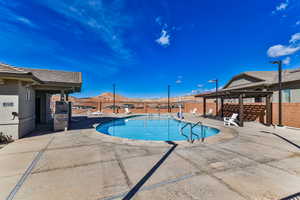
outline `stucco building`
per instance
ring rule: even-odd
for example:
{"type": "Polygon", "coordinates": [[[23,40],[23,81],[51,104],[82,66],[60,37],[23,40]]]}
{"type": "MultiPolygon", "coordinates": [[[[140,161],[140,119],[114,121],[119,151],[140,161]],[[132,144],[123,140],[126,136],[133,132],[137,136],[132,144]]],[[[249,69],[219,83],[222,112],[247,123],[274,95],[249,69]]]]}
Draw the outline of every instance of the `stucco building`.
{"type": "Polygon", "coordinates": [[[62,96],[62,100],[65,100],[69,93],[80,92],[82,83],[82,76],[80,72],[73,72],[37,69],[16,67],[5,64],[0,64],[0,131],[7,135],[11,135],[15,139],[20,138],[34,130],[38,124],[52,123],[52,119],[50,107],[50,99],[51,95],[60,93],[62,96]]]}
{"type": "MultiPolygon", "coordinates": [[[[272,100],[273,104],[278,102],[278,71],[250,71],[239,74],[235,76],[223,87],[222,91],[239,90],[246,90],[267,91],[273,91],[272,100]]],[[[300,68],[297,69],[283,70],[282,75],[282,103],[300,103],[300,68]]],[[[254,98],[250,99],[247,99],[246,102],[261,102],[264,100],[260,98],[254,98]]]]}
{"type": "Polygon", "coordinates": [[[252,71],[239,74],[230,79],[224,87],[217,92],[213,92],[206,94],[199,94],[194,97],[200,97],[204,99],[203,110],[205,114],[205,101],[208,99],[212,99],[219,98],[219,108],[217,112],[219,116],[230,116],[234,113],[239,113],[240,121],[259,121],[265,124],[282,125],[300,128],[300,68],[296,69],[282,70],[282,104],[278,102],[279,89],[278,78],[278,71],[252,71]]]}

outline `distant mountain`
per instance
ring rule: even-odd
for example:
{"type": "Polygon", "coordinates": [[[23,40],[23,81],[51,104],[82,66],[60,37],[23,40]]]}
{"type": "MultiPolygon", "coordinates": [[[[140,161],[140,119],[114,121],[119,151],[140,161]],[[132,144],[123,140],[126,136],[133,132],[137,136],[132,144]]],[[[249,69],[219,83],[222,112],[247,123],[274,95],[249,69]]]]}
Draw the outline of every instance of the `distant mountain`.
{"type": "MultiPolygon", "coordinates": [[[[103,93],[99,95],[94,97],[89,97],[92,99],[98,99],[109,100],[113,100],[113,95],[114,97],[113,93],[109,92],[104,92],[106,93],[103,93]]],[[[115,99],[118,101],[122,101],[129,100],[129,98],[122,96],[118,94],[115,94],[115,99]]]]}
{"type": "MultiPolygon", "coordinates": [[[[113,93],[109,92],[106,92],[99,95],[92,97],[81,98],[77,98],[72,96],[69,97],[69,100],[73,102],[88,102],[92,101],[96,102],[103,101],[103,102],[108,101],[112,101],[113,99],[113,93]]],[[[131,98],[125,97],[121,95],[117,94],[115,94],[116,101],[123,101],[142,102],[167,102],[168,99],[166,98],[131,98]]],[[[174,97],[170,98],[171,103],[172,102],[183,101],[191,101],[195,100],[195,97],[191,95],[186,95],[188,96],[174,97]]],[[[60,100],[60,95],[53,95],[52,97],[52,101],[56,101],[60,100]]]]}

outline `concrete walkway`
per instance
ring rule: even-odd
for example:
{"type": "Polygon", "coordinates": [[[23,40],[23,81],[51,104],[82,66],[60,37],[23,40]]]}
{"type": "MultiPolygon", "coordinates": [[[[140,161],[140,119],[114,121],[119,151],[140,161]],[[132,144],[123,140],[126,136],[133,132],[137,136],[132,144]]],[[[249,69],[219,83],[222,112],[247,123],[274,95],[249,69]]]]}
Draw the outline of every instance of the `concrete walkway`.
{"type": "MultiPolygon", "coordinates": [[[[300,150],[298,146],[300,142],[300,131],[268,128],[255,123],[247,123],[245,128],[235,128],[239,135],[233,139],[222,143],[212,144],[201,144],[192,147],[171,145],[164,147],[152,147],[106,142],[99,137],[88,122],[82,120],[75,123],[72,131],[43,135],[21,139],[6,146],[0,150],[0,199],[31,200],[51,199],[78,200],[90,199],[95,200],[105,200],[122,199],[131,190],[130,195],[123,199],[163,199],[177,200],[190,199],[220,199],[224,200],[249,199],[279,199],[300,192],[300,150]],[[83,123],[87,126],[80,129],[79,123],[83,123]]],[[[221,122],[205,118],[206,123],[222,126],[221,122]]],[[[93,123],[99,121],[101,119],[93,119],[93,123]]],[[[189,120],[198,120],[190,117],[189,120]]]]}

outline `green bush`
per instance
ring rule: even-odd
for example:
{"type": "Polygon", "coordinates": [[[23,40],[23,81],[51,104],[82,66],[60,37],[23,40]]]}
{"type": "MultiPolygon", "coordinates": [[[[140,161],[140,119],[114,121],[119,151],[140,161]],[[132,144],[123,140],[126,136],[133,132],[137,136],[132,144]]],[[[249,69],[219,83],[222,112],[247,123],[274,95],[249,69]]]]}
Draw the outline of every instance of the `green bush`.
{"type": "Polygon", "coordinates": [[[13,141],[12,136],[5,135],[4,133],[0,132],[0,144],[4,144],[2,143],[6,144],[9,143],[13,141]]]}

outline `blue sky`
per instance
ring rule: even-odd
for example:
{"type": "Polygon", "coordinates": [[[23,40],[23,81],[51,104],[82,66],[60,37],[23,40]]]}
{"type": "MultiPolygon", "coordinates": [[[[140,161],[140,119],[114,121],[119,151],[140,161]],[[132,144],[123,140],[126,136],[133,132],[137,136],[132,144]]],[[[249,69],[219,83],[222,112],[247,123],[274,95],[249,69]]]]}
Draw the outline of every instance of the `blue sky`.
{"type": "Polygon", "coordinates": [[[44,0],[0,0],[0,62],[18,66],[77,71],[83,72],[83,86],[82,93],[75,95],[80,97],[97,95],[106,91],[111,91],[113,82],[117,84],[117,92],[123,95],[131,97],[166,97],[167,84],[171,85],[172,96],[188,94],[193,92],[210,90],[215,86],[207,80],[218,78],[222,86],[234,75],[244,71],[257,70],[272,70],[277,68],[268,61],[279,58],[285,61],[285,68],[291,68],[300,67],[299,53],[300,49],[300,0],[226,0],[193,0],[187,1],[175,0],[44,0]]]}

